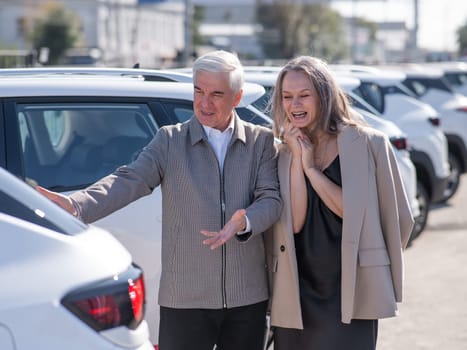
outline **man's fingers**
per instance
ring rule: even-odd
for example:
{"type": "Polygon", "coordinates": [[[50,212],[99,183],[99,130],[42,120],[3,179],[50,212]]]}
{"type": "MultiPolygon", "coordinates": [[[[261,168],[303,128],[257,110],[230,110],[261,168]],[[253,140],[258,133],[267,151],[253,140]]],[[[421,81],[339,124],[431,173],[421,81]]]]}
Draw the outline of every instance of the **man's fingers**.
{"type": "Polygon", "coordinates": [[[219,233],[217,232],[208,231],[204,230],[199,231],[202,232],[200,233],[207,237],[213,237],[217,235],[219,233]]]}
{"type": "Polygon", "coordinates": [[[211,250],[215,249],[222,245],[226,242],[226,239],[219,235],[218,236],[207,239],[203,241],[204,246],[205,245],[209,245],[211,250]]]}

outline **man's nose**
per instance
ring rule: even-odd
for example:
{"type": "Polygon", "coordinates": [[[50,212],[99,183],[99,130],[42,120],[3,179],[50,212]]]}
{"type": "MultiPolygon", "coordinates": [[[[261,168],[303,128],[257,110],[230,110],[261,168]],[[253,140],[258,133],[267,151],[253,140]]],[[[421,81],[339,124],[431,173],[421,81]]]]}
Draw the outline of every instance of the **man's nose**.
{"type": "Polygon", "coordinates": [[[201,104],[205,106],[206,106],[210,105],[211,101],[211,99],[209,95],[203,95],[201,98],[201,104]]]}

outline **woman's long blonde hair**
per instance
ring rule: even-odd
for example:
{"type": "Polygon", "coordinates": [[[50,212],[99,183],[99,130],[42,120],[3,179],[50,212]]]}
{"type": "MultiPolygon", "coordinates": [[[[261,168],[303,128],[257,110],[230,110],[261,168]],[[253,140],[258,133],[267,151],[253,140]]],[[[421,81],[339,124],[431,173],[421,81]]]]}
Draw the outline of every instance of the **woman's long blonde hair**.
{"type": "Polygon", "coordinates": [[[313,139],[317,132],[322,132],[333,135],[338,134],[341,126],[346,125],[358,125],[359,123],[354,117],[350,108],[350,104],[346,95],[338,85],[325,62],[317,58],[309,56],[300,56],[290,61],[283,67],[278,76],[273,94],[271,110],[274,121],[274,125],[273,129],[276,137],[280,137],[283,124],[288,119],[282,103],[282,86],[285,75],[291,71],[303,72],[308,76],[316,91],[319,98],[319,105],[318,122],[306,130],[307,134],[313,139]]]}

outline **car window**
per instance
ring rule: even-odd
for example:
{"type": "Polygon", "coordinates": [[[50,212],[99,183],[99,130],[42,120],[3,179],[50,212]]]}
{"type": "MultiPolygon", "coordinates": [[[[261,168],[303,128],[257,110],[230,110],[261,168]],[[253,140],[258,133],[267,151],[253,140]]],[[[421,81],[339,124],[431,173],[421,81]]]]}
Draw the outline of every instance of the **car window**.
{"type": "Polygon", "coordinates": [[[356,88],[352,91],[355,93],[372,106],[380,113],[384,113],[384,99],[383,92],[379,85],[372,83],[362,82],[359,87],[356,88]]]}
{"type": "Polygon", "coordinates": [[[171,119],[182,123],[190,119],[193,115],[193,103],[189,101],[181,100],[160,100],[161,103],[165,111],[171,119]]]}
{"type": "Polygon", "coordinates": [[[444,75],[447,80],[451,85],[456,86],[461,86],[465,84],[467,84],[467,72],[463,73],[459,72],[446,72],[444,75]]]}
{"type": "Polygon", "coordinates": [[[252,105],[262,112],[266,114],[269,114],[270,110],[270,101],[272,97],[273,92],[273,88],[271,87],[265,87],[266,91],[262,96],[252,103],[252,105]]]}
{"type": "Polygon", "coordinates": [[[17,104],[17,112],[23,157],[23,165],[26,178],[32,179],[42,186],[56,190],[71,190],[83,187],[114,171],[117,167],[129,163],[135,159],[143,147],[150,142],[157,130],[157,126],[149,109],[146,104],[102,103],[30,103],[32,104],[17,104]]]}
{"type": "Polygon", "coordinates": [[[391,94],[399,94],[408,96],[416,98],[417,96],[409,89],[401,83],[400,83],[393,85],[384,87],[383,90],[384,94],[388,95],[391,94]]]}
{"type": "Polygon", "coordinates": [[[270,128],[272,128],[272,123],[268,120],[264,119],[260,114],[258,114],[251,110],[245,107],[240,107],[235,109],[240,118],[245,121],[258,125],[261,125],[270,128]]]}
{"type": "MultiPolygon", "coordinates": [[[[191,102],[179,100],[163,100],[161,102],[166,112],[170,117],[179,122],[184,122],[191,118],[194,114],[193,109],[193,105],[191,102]]],[[[245,107],[236,108],[237,113],[241,119],[255,124],[262,125],[270,127],[271,126],[268,121],[264,119],[259,115],[245,107]]]]}
{"type": "Polygon", "coordinates": [[[412,91],[419,97],[424,95],[430,89],[435,89],[445,91],[451,93],[454,91],[449,85],[445,78],[408,78],[402,83],[412,91]]]}

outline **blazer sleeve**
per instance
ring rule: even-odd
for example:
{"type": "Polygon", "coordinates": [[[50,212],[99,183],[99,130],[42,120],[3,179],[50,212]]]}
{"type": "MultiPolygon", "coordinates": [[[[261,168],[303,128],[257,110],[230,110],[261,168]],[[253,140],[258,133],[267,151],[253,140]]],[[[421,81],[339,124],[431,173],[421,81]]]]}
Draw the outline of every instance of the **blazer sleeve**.
{"type": "MultiPolygon", "coordinates": [[[[393,223],[398,223],[398,228],[399,233],[397,237],[400,241],[404,250],[407,245],[413,226],[414,220],[403,184],[393,149],[386,136],[380,138],[377,154],[375,156],[378,193],[382,226],[387,229],[394,226],[393,223]]],[[[391,237],[386,237],[388,245],[392,245],[391,237]]]]}

